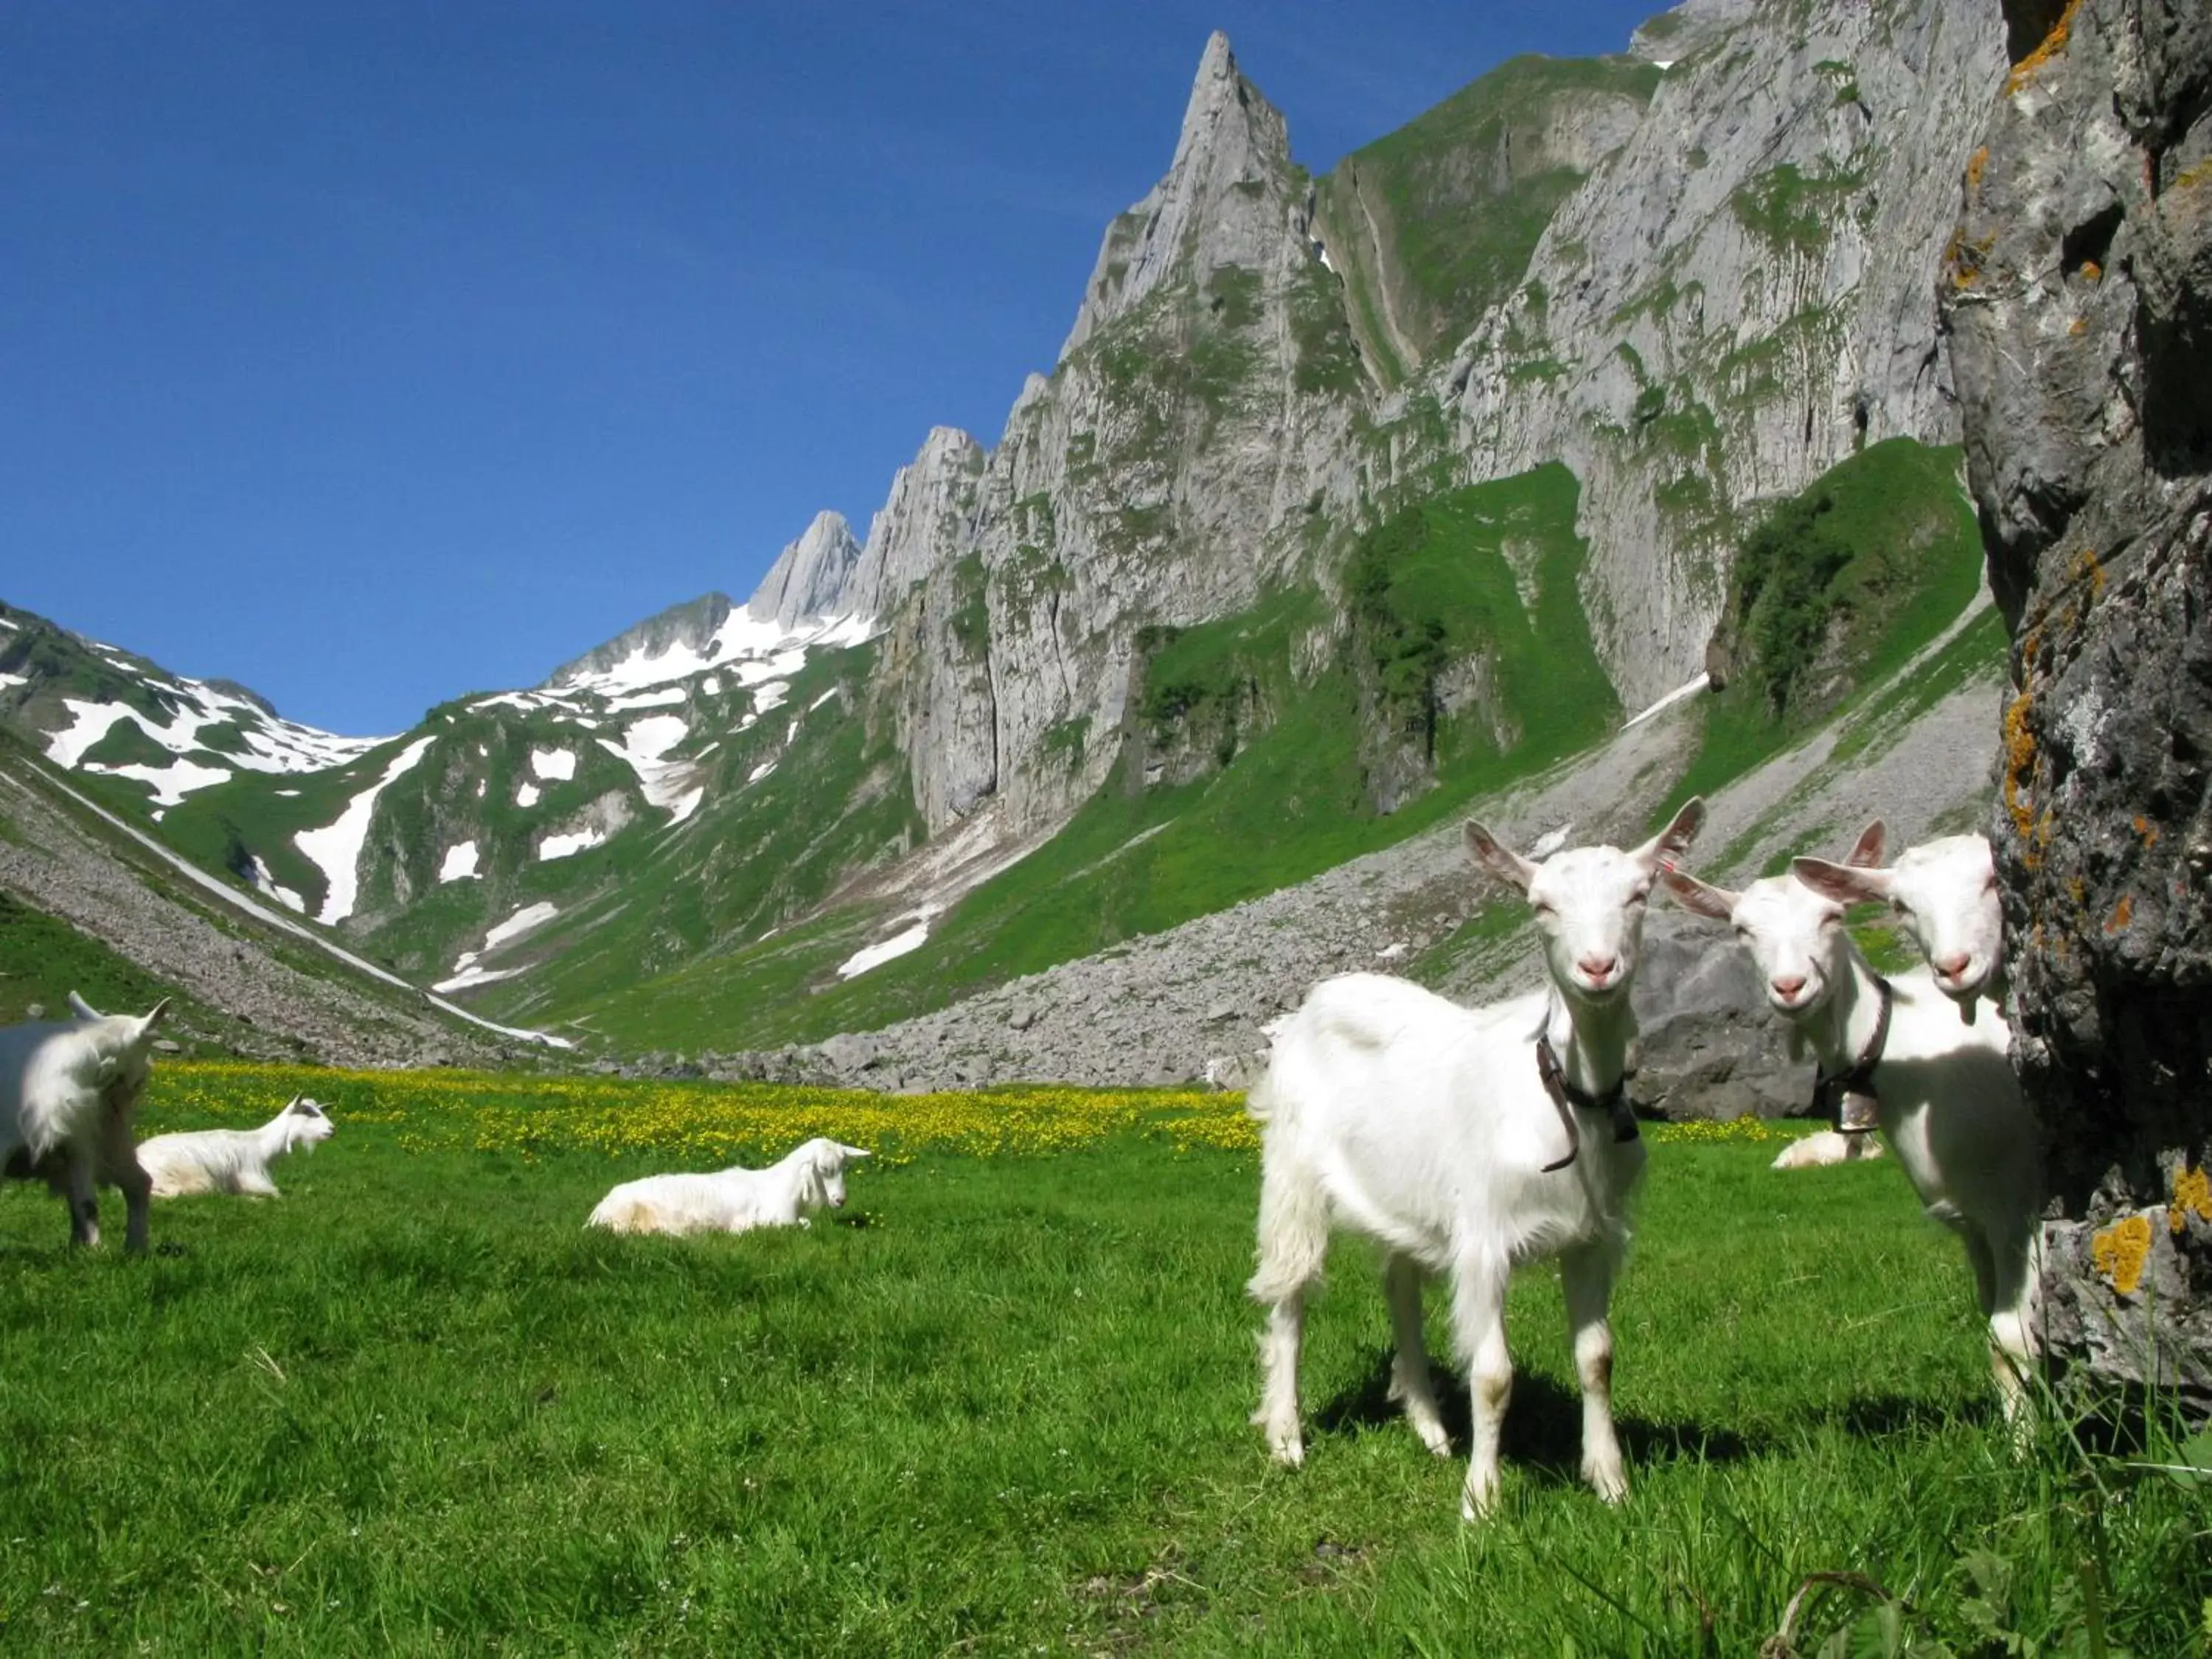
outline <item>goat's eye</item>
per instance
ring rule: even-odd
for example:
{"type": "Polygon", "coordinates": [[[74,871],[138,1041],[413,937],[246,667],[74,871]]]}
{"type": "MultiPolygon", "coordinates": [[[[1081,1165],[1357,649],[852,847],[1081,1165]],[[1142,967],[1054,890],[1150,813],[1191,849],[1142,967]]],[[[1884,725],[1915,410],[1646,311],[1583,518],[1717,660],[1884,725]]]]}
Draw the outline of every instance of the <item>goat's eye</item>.
{"type": "Polygon", "coordinates": [[[1553,914],[1553,907],[1549,902],[1540,900],[1535,900],[1531,902],[1532,912],[1538,916],[1547,916],[1553,914]]]}

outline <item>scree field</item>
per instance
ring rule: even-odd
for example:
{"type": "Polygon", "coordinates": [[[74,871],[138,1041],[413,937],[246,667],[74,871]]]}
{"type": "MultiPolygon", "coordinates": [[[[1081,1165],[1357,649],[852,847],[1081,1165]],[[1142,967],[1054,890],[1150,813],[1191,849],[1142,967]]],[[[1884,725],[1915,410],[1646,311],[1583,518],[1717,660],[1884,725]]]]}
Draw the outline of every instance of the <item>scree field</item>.
{"type": "MultiPolygon", "coordinates": [[[[110,1246],[72,1255],[59,1202],[21,1186],[0,1200],[0,1651],[47,1654],[1291,1652],[1590,1656],[1761,1652],[1813,1575],[1778,1654],[2178,1654],[2204,1651],[2212,1622],[2212,1460],[2153,1403],[2146,1432],[2096,1436],[2054,1412],[2023,1456],[1996,1419],[1962,1254],[1925,1220],[1893,1164],[1773,1175],[1777,1131],[1658,1129],[1614,1327],[1631,1499],[1609,1510],[1574,1480],[1580,1420],[1553,1275],[1524,1273],[1510,1309],[1516,1367],[1501,1512],[1480,1528],[1458,1521],[1459,1463],[1427,1457],[1386,1397],[1388,1322],[1368,1250],[1345,1242],[1309,1326],[1307,1467],[1275,1469],[1251,1427],[1257,1312],[1244,1299],[1257,1188],[1257,1149],[1235,1097],[1047,1091],[895,1099],[791,1090],[174,1066],[156,1073],[143,1131],[258,1121],[299,1088],[331,1106],[337,1137],[274,1167],[282,1200],[192,1199],[156,1205],[153,1257],[122,1257],[118,1200],[106,1197],[110,1246]],[[825,1131],[879,1152],[851,1176],[848,1208],[803,1230],[689,1240],[615,1238],[580,1225],[611,1183],[653,1170],[763,1158],[825,1131]]],[[[1431,1294],[1431,1346],[1447,1348],[1442,1296],[1431,1294]]]]}

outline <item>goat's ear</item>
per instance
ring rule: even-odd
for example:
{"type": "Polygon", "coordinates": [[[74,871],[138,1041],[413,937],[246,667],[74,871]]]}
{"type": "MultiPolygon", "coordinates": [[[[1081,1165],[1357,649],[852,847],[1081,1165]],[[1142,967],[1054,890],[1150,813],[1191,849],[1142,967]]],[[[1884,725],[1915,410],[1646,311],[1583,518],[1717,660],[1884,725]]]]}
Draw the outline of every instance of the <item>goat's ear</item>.
{"type": "Polygon", "coordinates": [[[1684,804],[1664,830],[1636,852],[1635,857],[1649,869],[1674,871],[1705,823],[1706,809],[1701,797],[1693,797],[1684,804]]]}
{"type": "Polygon", "coordinates": [[[138,1036],[142,1038],[150,1033],[165,1018],[171,1006],[171,999],[163,998],[138,1022],[138,1036]]]}
{"type": "Polygon", "coordinates": [[[1846,905],[1868,900],[1886,901],[1893,889],[1893,877],[1887,870],[1856,868],[1812,857],[1794,858],[1790,869],[1796,878],[1821,896],[1846,905]]]}
{"type": "Polygon", "coordinates": [[[98,1019],[104,1017],[94,1009],[75,990],[71,990],[67,996],[68,1003],[72,1011],[80,1019],[98,1019]]]}
{"type": "Polygon", "coordinates": [[[1671,868],[1661,872],[1660,878],[1668,892],[1689,911],[1725,922],[1729,920],[1741,896],[1671,868]]]}
{"type": "Polygon", "coordinates": [[[1477,867],[1498,881],[1525,894],[1538,867],[1504,845],[1485,825],[1470,819],[1462,826],[1466,849],[1477,867]]]}
{"type": "Polygon", "coordinates": [[[1867,825],[1843,861],[1847,866],[1862,868],[1875,867],[1883,864],[1887,839],[1886,824],[1878,817],[1867,825]]]}
{"type": "Polygon", "coordinates": [[[866,1158],[873,1156],[869,1150],[840,1144],[840,1150],[848,1158],[866,1158]]]}

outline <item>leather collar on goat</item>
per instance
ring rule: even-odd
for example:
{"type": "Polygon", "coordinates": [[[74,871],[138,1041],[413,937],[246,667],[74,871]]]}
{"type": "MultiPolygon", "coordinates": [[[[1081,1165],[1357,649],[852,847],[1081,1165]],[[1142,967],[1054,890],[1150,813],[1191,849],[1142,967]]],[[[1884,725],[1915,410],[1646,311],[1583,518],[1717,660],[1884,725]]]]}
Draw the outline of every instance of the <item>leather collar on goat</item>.
{"type": "Polygon", "coordinates": [[[1548,1036],[1549,1011],[1547,1007],[1546,1028],[1536,1036],[1536,1057],[1540,1078],[1559,1115],[1566,1134],[1568,1149],[1564,1157],[1542,1167],[1545,1174],[1565,1169],[1575,1162],[1579,1152],[1580,1136],[1572,1108],[1607,1112],[1611,1119],[1616,1144],[1638,1139],[1640,1133],[1627,1098],[1626,1073],[1603,1095],[1593,1095],[1569,1081],[1548,1036]]]}
{"type": "Polygon", "coordinates": [[[1874,1085],[1874,1073],[1883,1054],[1891,1023],[1893,994],[1890,981],[1878,975],[1874,976],[1878,997],[1878,1014],[1875,1029],[1864,1049],[1847,1071],[1832,1076],[1823,1073],[1816,1073],[1813,1104],[1814,1115],[1829,1117],[1843,1133],[1862,1133],[1876,1127],[1874,1108],[1879,1103],[1874,1085]]]}

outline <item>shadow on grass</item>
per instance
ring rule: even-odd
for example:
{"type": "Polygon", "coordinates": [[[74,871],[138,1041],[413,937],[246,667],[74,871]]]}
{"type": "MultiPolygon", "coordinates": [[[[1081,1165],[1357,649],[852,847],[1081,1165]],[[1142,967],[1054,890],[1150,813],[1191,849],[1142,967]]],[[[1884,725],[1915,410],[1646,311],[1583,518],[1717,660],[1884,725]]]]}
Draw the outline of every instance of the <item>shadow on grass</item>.
{"type": "MultiPolygon", "coordinates": [[[[1516,1370],[1503,1431],[1501,1450],[1505,1460],[1570,1483],[1580,1482],[1582,1407],[1579,1395],[1543,1374],[1516,1370]]],[[[1769,1437],[1695,1422],[1656,1421],[1631,1415],[1616,1417],[1616,1432],[1632,1466],[1688,1456],[1709,1462],[1735,1462],[1774,1447],[1769,1437]]],[[[1314,1421],[1320,1434],[1343,1434],[1402,1422],[1402,1408],[1390,1395],[1391,1351],[1379,1348],[1363,1380],[1322,1407],[1314,1421]]],[[[1464,1455],[1471,1442],[1471,1403],[1464,1380],[1431,1361],[1431,1369],[1438,1404],[1456,1454],[1464,1455]]]]}

